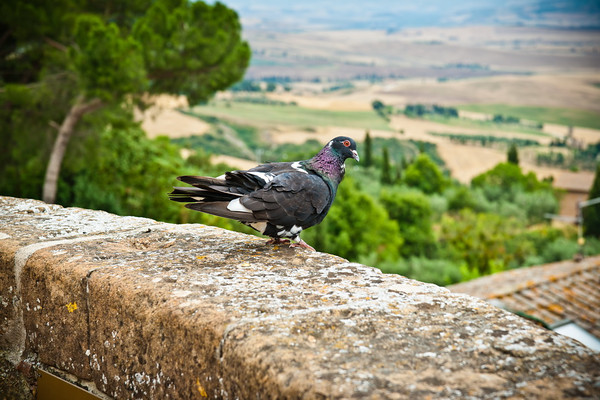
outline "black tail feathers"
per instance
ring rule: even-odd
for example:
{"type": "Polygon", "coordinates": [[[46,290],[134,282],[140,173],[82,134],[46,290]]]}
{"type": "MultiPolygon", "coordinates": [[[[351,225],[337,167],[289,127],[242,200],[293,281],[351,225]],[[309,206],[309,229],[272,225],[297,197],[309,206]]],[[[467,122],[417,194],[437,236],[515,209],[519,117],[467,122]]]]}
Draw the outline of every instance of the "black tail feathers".
{"type": "Polygon", "coordinates": [[[177,179],[195,187],[174,187],[174,189],[169,195],[169,199],[173,201],[191,203],[201,203],[210,202],[229,201],[235,199],[241,195],[224,180],[210,177],[190,176],[182,176],[177,179]]]}

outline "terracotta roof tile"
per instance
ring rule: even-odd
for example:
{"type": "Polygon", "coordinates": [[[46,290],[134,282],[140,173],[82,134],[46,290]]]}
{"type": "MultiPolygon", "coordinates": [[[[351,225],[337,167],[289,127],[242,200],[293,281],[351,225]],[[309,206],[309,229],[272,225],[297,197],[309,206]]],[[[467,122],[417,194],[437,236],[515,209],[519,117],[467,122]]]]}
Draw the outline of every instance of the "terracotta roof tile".
{"type": "Polygon", "coordinates": [[[454,285],[448,287],[451,291],[465,293],[488,300],[493,299],[502,303],[505,308],[527,314],[542,320],[550,325],[566,320],[571,320],[595,336],[600,338],[600,256],[588,258],[580,262],[566,261],[539,266],[512,270],[454,285]]]}

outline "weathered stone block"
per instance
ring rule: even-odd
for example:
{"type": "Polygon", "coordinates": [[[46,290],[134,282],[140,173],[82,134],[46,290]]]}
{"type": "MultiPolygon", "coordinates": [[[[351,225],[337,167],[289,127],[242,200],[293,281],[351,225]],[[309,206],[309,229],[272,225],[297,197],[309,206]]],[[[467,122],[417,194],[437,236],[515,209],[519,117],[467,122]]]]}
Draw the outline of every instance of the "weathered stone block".
{"type": "MultiPolygon", "coordinates": [[[[63,279],[77,272],[68,270],[67,275],[61,276],[61,272],[47,265],[43,257],[37,259],[42,265],[35,269],[27,270],[26,263],[31,255],[38,251],[65,243],[70,244],[124,231],[129,231],[144,227],[155,226],[156,222],[150,219],[133,217],[121,217],[104,212],[73,208],[66,209],[57,205],[51,205],[35,200],[0,197],[0,347],[6,349],[13,354],[22,353],[25,343],[23,312],[41,311],[41,301],[50,299],[46,294],[36,298],[31,277],[36,277],[35,285],[61,291],[62,286],[46,282],[53,277],[63,279]],[[31,274],[25,280],[21,279],[24,272],[31,274]],[[30,296],[24,301],[22,296],[30,296]],[[21,286],[25,282],[25,289],[21,286]]],[[[35,336],[29,340],[30,344],[35,343],[35,336]]],[[[48,317],[45,323],[50,323],[52,318],[48,317]]]]}
{"type": "Polygon", "coordinates": [[[99,390],[114,398],[426,398],[477,398],[530,397],[591,398],[600,396],[600,362],[598,355],[574,341],[538,327],[521,318],[469,296],[450,293],[446,289],[397,276],[384,275],[378,270],[325,254],[264,244],[264,239],[200,225],[170,225],[100,214],[108,221],[102,230],[79,231],[98,212],[58,208],[45,217],[53,224],[63,222],[65,232],[80,232],[61,241],[39,225],[35,214],[19,216],[10,224],[0,226],[0,254],[4,276],[15,280],[21,324],[14,325],[26,332],[27,351],[36,354],[42,362],[92,382],[99,390]],[[39,247],[28,239],[42,236],[54,239],[39,247]],[[21,268],[15,279],[14,256],[22,253],[21,268]]]}

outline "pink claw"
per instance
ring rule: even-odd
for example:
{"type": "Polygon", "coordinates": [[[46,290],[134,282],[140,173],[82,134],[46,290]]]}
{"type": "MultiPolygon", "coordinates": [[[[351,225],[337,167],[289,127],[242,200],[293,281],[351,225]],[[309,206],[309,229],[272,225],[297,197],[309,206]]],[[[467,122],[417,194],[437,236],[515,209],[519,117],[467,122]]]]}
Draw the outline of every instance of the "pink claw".
{"type": "Polygon", "coordinates": [[[300,242],[290,244],[290,247],[300,247],[308,249],[312,251],[316,251],[313,247],[309,245],[301,239],[300,238],[300,242]]]}

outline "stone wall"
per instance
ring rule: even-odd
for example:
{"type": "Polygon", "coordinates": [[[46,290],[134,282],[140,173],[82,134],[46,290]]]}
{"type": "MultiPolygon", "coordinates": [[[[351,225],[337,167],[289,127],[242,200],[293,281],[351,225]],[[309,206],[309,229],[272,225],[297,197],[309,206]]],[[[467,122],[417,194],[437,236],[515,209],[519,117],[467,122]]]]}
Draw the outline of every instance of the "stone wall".
{"type": "MultiPolygon", "coordinates": [[[[39,201],[0,197],[0,344],[3,350],[2,376],[9,376],[15,365],[25,378],[36,375],[23,365],[50,370],[110,398],[336,399],[347,398],[397,399],[404,398],[600,398],[600,357],[580,344],[474,298],[399,276],[382,274],[379,270],[326,254],[279,246],[265,246],[265,239],[201,225],[173,225],[142,218],[116,216],[104,212],[47,205],[39,201]]],[[[7,378],[1,391],[15,390],[7,378]]]]}

